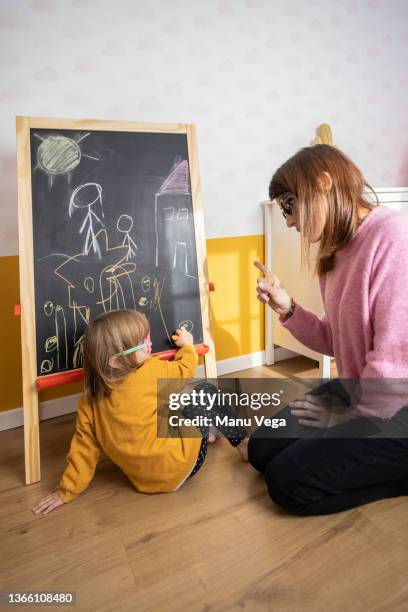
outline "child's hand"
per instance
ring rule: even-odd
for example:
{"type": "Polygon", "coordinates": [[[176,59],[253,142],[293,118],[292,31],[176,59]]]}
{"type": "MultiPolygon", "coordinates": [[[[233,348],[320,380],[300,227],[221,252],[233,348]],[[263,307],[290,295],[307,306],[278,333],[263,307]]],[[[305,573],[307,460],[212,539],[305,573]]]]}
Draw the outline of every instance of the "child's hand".
{"type": "Polygon", "coordinates": [[[64,503],[58,495],[57,489],[53,489],[53,491],[49,494],[43,498],[33,506],[32,511],[37,514],[46,514],[50,512],[56,508],[64,504],[64,503]]]}
{"type": "Polygon", "coordinates": [[[193,343],[193,336],[184,326],[179,329],[177,329],[175,333],[172,335],[172,339],[176,346],[180,348],[186,345],[194,344],[193,343]]]}

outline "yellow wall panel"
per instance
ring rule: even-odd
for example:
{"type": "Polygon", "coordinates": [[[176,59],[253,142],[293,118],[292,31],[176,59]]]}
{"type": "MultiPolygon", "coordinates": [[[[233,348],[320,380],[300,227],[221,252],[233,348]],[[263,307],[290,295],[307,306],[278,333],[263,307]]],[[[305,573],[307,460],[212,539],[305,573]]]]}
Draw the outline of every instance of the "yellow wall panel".
{"type": "Polygon", "coordinates": [[[215,292],[211,294],[212,323],[216,349],[217,361],[259,351],[264,349],[264,308],[256,298],[255,286],[258,272],[252,263],[258,259],[263,260],[264,242],[262,235],[211,239],[207,240],[207,247],[209,274],[209,278],[215,285],[215,292]]]}

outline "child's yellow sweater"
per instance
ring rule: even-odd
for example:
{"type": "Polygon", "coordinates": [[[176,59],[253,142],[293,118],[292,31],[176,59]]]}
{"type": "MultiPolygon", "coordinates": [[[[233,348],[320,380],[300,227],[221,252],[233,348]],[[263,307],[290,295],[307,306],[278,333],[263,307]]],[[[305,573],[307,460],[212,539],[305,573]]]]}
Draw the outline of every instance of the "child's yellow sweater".
{"type": "Polygon", "coordinates": [[[67,457],[68,465],[59,483],[58,494],[65,503],[69,502],[86,489],[92,479],[102,450],[121,468],[138,491],[149,493],[173,491],[190,473],[197,459],[202,438],[157,438],[157,380],[171,378],[193,378],[198,360],[196,351],[192,344],[181,348],[176,355],[176,359],[172,362],[161,360],[154,356],[116,385],[110,396],[90,405],[82,396],[78,403],[76,428],[67,457]]]}

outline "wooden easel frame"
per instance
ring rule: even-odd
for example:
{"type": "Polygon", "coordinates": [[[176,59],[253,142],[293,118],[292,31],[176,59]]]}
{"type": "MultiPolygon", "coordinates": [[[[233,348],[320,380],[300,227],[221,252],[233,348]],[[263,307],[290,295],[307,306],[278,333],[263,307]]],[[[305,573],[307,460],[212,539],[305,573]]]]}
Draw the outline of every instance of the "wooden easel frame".
{"type": "Polygon", "coordinates": [[[70,130],[134,132],[149,132],[175,134],[185,134],[187,139],[197,261],[203,334],[203,341],[210,348],[204,356],[206,377],[217,378],[215,350],[210,324],[210,305],[208,271],[201,192],[196,142],[195,126],[190,124],[164,124],[83,119],[67,119],[20,116],[16,118],[17,144],[17,166],[20,282],[22,369],[24,420],[25,478],[26,485],[37,482],[41,479],[40,464],[39,426],[39,403],[36,383],[37,379],[35,303],[33,241],[31,166],[30,143],[30,129],[70,130]]]}

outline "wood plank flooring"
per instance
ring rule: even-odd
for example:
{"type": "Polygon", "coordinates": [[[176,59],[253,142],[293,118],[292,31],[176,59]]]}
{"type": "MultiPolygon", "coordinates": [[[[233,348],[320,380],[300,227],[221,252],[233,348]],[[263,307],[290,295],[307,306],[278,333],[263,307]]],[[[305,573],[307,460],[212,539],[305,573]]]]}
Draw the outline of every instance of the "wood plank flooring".
{"type": "MultiPolygon", "coordinates": [[[[408,497],[383,501],[328,517],[292,517],[281,512],[267,496],[263,479],[250,466],[242,463],[237,453],[222,439],[211,448],[205,464],[197,476],[175,493],[149,496],[136,493],[119,469],[105,457],[100,463],[93,483],[81,497],[44,517],[32,515],[30,507],[56,484],[64,466],[76,416],[69,415],[41,422],[42,482],[26,487],[23,483],[23,428],[0,432],[0,590],[76,590],[76,611],[212,611],[365,612],[406,611],[408,607],[407,567],[408,563],[408,497]]],[[[270,367],[255,368],[238,374],[242,376],[318,376],[314,362],[299,357],[270,367]]]]}

